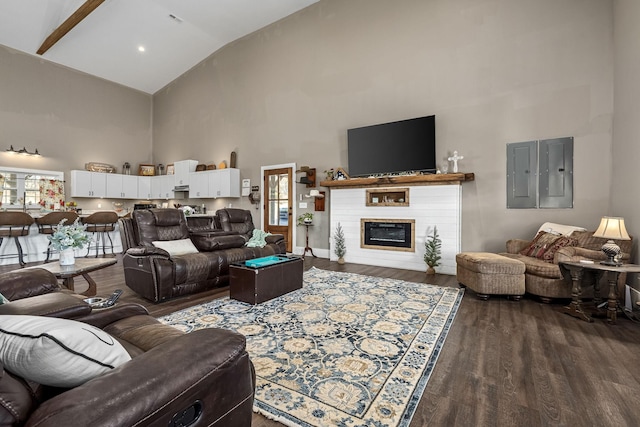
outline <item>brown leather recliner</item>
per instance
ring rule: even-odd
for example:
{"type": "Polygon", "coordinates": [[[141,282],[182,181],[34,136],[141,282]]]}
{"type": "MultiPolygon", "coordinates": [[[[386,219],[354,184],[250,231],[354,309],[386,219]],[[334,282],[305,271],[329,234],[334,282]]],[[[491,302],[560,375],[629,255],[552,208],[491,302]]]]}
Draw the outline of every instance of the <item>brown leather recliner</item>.
{"type": "Polygon", "coordinates": [[[255,228],[252,219],[251,212],[246,210],[234,208],[223,208],[216,212],[217,219],[220,227],[223,231],[233,231],[237,232],[248,240],[251,238],[254,228],[255,228]]]}
{"type": "Polygon", "coordinates": [[[0,306],[0,314],[25,314],[72,318],[101,328],[119,341],[131,356],[131,360],[108,372],[72,389],[62,389],[35,384],[5,370],[0,362],[0,426],[135,426],[161,425],[166,426],[251,426],[255,373],[245,348],[245,338],[240,334],[222,329],[205,329],[186,334],[149,316],[145,308],[137,304],[119,304],[108,309],[94,310],[79,297],[67,292],[58,292],[56,278],[45,269],[21,270],[18,274],[0,275],[0,292],[10,299],[23,298],[0,306]],[[44,306],[37,301],[48,296],[58,296],[58,309],[50,298],[44,306]]]}
{"type": "MultiPolygon", "coordinates": [[[[126,250],[123,256],[125,279],[127,286],[145,298],[154,302],[159,302],[179,296],[191,294],[226,285],[229,280],[229,264],[286,252],[285,244],[283,235],[268,236],[265,247],[245,247],[247,238],[236,230],[226,231],[216,231],[190,232],[183,212],[178,209],[149,209],[134,211],[131,219],[120,219],[120,226],[122,241],[126,250]],[[164,241],[177,241],[190,238],[199,252],[172,256],[165,250],[154,246],[153,242],[164,241]]],[[[245,228],[253,230],[253,223],[249,212],[249,224],[245,224],[245,228]]]]}

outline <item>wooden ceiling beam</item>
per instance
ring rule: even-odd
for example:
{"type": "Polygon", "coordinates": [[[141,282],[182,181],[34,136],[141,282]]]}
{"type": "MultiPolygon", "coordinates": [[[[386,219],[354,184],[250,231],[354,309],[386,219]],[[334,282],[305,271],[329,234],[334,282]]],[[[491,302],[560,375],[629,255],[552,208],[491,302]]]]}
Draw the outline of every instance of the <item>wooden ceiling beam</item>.
{"type": "Polygon", "coordinates": [[[38,50],[37,54],[42,55],[54,45],[79,23],[106,0],[87,0],[68,18],[48,36],[38,50]]]}

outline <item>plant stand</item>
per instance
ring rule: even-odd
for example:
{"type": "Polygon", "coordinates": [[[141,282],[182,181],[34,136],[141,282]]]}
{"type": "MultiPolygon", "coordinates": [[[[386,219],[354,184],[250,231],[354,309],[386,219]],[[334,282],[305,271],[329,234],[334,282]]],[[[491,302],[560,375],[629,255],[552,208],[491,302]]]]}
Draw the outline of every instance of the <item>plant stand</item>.
{"type": "Polygon", "coordinates": [[[309,227],[314,225],[312,224],[303,224],[305,227],[305,246],[304,251],[302,255],[303,260],[307,252],[311,252],[310,253],[313,257],[317,257],[316,256],[313,252],[312,248],[309,245],[309,227]]]}

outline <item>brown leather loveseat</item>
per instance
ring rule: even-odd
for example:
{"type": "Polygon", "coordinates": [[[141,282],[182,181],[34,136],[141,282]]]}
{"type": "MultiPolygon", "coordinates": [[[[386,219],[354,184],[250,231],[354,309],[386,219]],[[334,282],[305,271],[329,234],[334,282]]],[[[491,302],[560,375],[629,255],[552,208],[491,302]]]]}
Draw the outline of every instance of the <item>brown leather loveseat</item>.
{"type": "Polygon", "coordinates": [[[179,296],[191,294],[228,284],[230,264],[256,258],[285,253],[285,244],[283,235],[271,235],[266,237],[266,245],[262,247],[249,247],[245,246],[254,228],[250,212],[239,209],[227,209],[218,211],[217,218],[223,228],[190,230],[183,212],[178,209],[149,209],[134,211],[130,219],[120,219],[120,227],[124,250],[123,261],[126,285],[145,298],[154,302],[159,302],[179,296]]]}
{"type": "MultiPolygon", "coordinates": [[[[33,315],[36,320],[43,316],[73,319],[81,326],[87,324],[97,327],[119,342],[132,359],[71,389],[39,384],[13,373],[0,360],[0,426],[89,426],[93,427],[108,426],[247,426],[251,424],[255,374],[245,347],[245,338],[238,333],[222,329],[205,329],[186,334],[175,328],[162,324],[148,314],[145,308],[137,304],[119,303],[110,308],[94,310],[79,296],[58,289],[56,278],[45,269],[33,269],[0,275],[0,291],[10,302],[0,305],[0,324],[6,324],[5,319],[18,316],[21,320],[33,315]]],[[[78,366],[70,363],[71,370],[78,366]]]]}

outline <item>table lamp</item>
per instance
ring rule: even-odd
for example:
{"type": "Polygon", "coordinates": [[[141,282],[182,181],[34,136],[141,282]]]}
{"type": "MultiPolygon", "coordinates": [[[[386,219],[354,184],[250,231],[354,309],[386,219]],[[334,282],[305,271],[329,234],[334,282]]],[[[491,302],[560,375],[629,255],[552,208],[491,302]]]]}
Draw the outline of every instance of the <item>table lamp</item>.
{"type": "Polygon", "coordinates": [[[620,253],[621,249],[612,239],[621,240],[631,240],[624,223],[624,219],[620,217],[606,217],[602,217],[601,222],[598,228],[592,236],[609,239],[602,247],[601,249],[608,258],[606,261],[602,261],[600,264],[612,266],[618,266],[622,264],[614,259],[620,253]]]}

